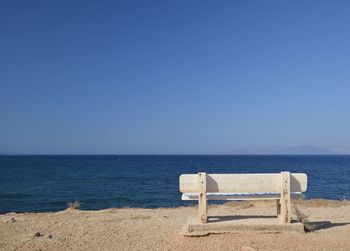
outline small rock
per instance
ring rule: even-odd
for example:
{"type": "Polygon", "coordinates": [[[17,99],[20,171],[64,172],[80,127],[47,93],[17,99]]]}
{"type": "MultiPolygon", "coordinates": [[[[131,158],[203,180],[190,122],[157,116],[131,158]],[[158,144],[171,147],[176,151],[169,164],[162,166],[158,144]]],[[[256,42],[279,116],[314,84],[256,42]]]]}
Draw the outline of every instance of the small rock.
{"type": "Polygon", "coordinates": [[[47,238],[52,239],[52,235],[51,234],[47,236],[49,237],[47,238]]]}
{"type": "Polygon", "coordinates": [[[11,218],[11,222],[13,223],[17,221],[16,220],[15,218],[11,218]]]}
{"type": "Polygon", "coordinates": [[[37,237],[39,237],[43,235],[39,232],[36,232],[34,236],[37,237]]]}
{"type": "Polygon", "coordinates": [[[249,246],[242,246],[241,250],[244,251],[255,251],[255,249],[249,246]]]}

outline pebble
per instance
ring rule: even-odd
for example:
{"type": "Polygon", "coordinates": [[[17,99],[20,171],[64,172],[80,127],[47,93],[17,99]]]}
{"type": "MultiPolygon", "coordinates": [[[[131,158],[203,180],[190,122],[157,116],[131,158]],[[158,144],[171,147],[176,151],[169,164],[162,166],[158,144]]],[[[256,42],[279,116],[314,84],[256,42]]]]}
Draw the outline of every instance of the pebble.
{"type": "Polygon", "coordinates": [[[255,251],[255,249],[249,246],[242,246],[241,250],[244,251],[255,251]]]}
{"type": "Polygon", "coordinates": [[[39,237],[43,235],[39,232],[36,232],[34,236],[37,237],[39,237]]]}

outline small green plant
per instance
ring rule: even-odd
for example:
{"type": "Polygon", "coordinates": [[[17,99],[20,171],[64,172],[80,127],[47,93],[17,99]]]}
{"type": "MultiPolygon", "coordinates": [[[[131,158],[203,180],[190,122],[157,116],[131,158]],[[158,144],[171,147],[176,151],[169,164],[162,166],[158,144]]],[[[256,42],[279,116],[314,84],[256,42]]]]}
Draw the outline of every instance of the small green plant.
{"type": "Polygon", "coordinates": [[[79,209],[81,205],[82,204],[78,201],[73,201],[75,202],[68,202],[67,204],[69,209],[79,209]]]}
{"type": "Polygon", "coordinates": [[[309,215],[308,215],[304,213],[295,205],[294,206],[295,217],[296,221],[297,221],[303,224],[305,232],[309,232],[315,229],[312,223],[310,223],[309,219],[309,215]]]}

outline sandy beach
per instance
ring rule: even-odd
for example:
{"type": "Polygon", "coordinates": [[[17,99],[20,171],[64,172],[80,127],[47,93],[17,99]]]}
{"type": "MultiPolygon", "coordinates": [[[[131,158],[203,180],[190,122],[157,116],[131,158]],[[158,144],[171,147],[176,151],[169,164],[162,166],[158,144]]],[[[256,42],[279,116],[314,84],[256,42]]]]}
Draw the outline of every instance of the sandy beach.
{"type": "MultiPolygon", "coordinates": [[[[0,215],[0,250],[7,250],[350,250],[350,201],[311,200],[299,201],[293,201],[303,213],[309,215],[309,219],[315,230],[304,234],[296,233],[282,233],[270,234],[253,232],[233,234],[214,234],[202,237],[185,237],[180,234],[182,228],[189,216],[195,216],[197,212],[196,207],[163,208],[155,209],[129,208],[115,208],[97,211],[87,211],[71,209],[52,213],[11,213],[0,215]]],[[[209,215],[275,215],[274,202],[231,202],[223,205],[211,205],[209,211],[209,215]]]]}

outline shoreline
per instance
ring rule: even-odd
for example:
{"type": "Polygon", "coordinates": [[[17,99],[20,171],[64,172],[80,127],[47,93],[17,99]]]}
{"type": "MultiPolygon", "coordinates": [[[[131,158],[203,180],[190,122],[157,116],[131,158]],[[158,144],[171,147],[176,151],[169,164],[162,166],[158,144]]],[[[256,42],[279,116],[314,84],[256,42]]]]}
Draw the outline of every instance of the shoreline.
{"type": "MultiPolygon", "coordinates": [[[[311,200],[296,200],[292,201],[302,212],[309,216],[309,221],[315,225],[315,230],[305,234],[287,233],[266,234],[262,233],[216,234],[203,237],[185,237],[180,234],[181,229],[185,224],[188,217],[197,215],[196,206],[183,206],[171,208],[158,208],[154,209],[140,208],[112,208],[100,210],[86,210],[68,209],[56,212],[18,213],[8,213],[0,215],[0,250],[68,250],[146,250],[212,250],[219,249],[240,250],[245,247],[250,247],[254,250],[293,250],[348,249],[350,245],[349,233],[350,229],[350,200],[339,201],[319,199],[311,200]]],[[[210,205],[209,216],[224,215],[244,215],[271,216],[275,215],[275,204],[270,201],[245,201],[243,202],[229,202],[219,205],[210,205]]]]}
{"type": "MultiPolygon", "coordinates": [[[[340,204],[349,203],[350,205],[350,199],[327,199],[319,198],[307,199],[290,199],[295,204],[308,204],[309,206],[316,205],[336,205],[340,204]]],[[[162,206],[158,207],[146,207],[128,206],[116,207],[97,209],[84,209],[78,208],[77,211],[95,212],[113,209],[147,209],[151,210],[162,209],[173,209],[185,207],[197,207],[197,203],[194,201],[192,205],[186,205],[163,207],[162,206]]],[[[44,211],[18,211],[0,212],[0,216],[8,214],[29,214],[52,213],[56,213],[66,211],[69,207],[67,202],[67,208],[62,210],[44,211]]],[[[245,201],[236,201],[234,202],[226,201],[222,203],[216,203],[208,202],[209,207],[224,206],[222,205],[233,203],[245,203],[245,201]]]]}

